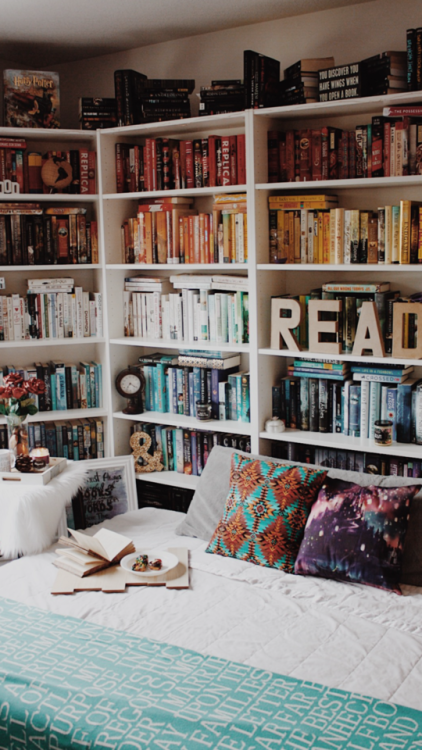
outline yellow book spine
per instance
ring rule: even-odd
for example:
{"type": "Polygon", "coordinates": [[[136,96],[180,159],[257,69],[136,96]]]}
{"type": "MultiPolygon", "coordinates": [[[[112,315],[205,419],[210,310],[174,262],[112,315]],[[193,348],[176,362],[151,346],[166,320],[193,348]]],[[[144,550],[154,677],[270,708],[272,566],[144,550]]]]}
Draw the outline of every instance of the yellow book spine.
{"type": "Polygon", "coordinates": [[[410,263],[410,225],[411,205],[411,201],[408,200],[400,201],[400,224],[399,247],[399,264],[406,264],[410,263]]]}

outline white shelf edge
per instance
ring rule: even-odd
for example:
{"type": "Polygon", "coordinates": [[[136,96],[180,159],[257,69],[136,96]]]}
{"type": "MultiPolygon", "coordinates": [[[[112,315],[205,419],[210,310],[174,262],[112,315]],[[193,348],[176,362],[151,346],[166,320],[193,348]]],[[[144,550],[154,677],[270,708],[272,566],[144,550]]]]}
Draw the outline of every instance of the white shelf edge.
{"type": "Polygon", "coordinates": [[[96,141],[96,131],[92,131],[79,129],[59,129],[38,128],[0,127],[0,137],[17,137],[29,140],[55,140],[60,141],[64,140],[85,141],[96,141]]]}
{"type": "Polygon", "coordinates": [[[44,264],[40,265],[0,266],[0,273],[11,272],[19,272],[26,271],[30,272],[39,271],[70,271],[74,272],[80,270],[100,269],[102,265],[98,264],[44,264]]]}
{"type": "Polygon", "coordinates": [[[334,116],[339,116],[364,113],[379,109],[384,106],[402,105],[420,102],[421,98],[420,91],[413,91],[394,94],[365,97],[358,97],[347,100],[290,105],[286,106],[254,110],[254,116],[268,118],[293,119],[291,118],[317,117],[328,114],[334,116]]]}
{"type": "Polygon", "coordinates": [[[380,363],[385,365],[392,364],[401,364],[417,366],[422,366],[422,359],[412,359],[387,357],[361,356],[357,356],[350,353],[336,354],[330,355],[305,351],[296,352],[291,350],[283,349],[278,350],[269,348],[261,348],[257,350],[259,354],[267,356],[275,356],[305,359],[328,360],[345,361],[362,363],[369,366],[380,363]]]}
{"type": "Polygon", "coordinates": [[[209,432],[225,432],[233,434],[247,435],[251,435],[251,424],[243,422],[230,420],[218,420],[200,421],[195,418],[187,416],[151,411],[135,415],[129,415],[122,412],[114,412],[113,417],[117,419],[122,419],[137,422],[145,422],[156,423],[186,429],[201,430],[209,432]]]}
{"type": "Polygon", "coordinates": [[[339,433],[320,433],[303,431],[291,429],[287,429],[282,433],[276,433],[260,432],[258,437],[274,441],[291,442],[321,447],[333,448],[343,450],[355,450],[363,452],[376,453],[407,458],[415,458],[422,459],[422,445],[398,443],[394,443],[390,446],[384,446],[376,445],[373,440],[349,437],[339,433]]]}
{"type": "Polygon", "coordinates": [[[94,202],[98,200],[98,194],[46,194],[36,193],[32,194],[24,193],[12,194],[0,193],[0,201],[11,202],[21,202],[21,201],[37,203],[42,202],[54,203],[56,202],[65,203],[94,202]]]}
{"type": "Polygon", "coordinates": [[[174,340],[166,341],[161,339],[155,340],[143,339],[131,337],[124,337],[122,338],[114,338],[110,339],[110,344],[129,346],[135,346],[151,348],[168,348],[182,350],[188,349],[218,351],[227,351],[235,353],[250,352],[250,344],[236,344],[213,342],[187,342],[174,340]]]}
{"type": "Polygon", "coordinates": [[[28,346],[33,347],[37,346],[41,347],[50,346],[60,346],[64,345],[68,346],[75,345],[83,345],[97,343],[105,343],[105,337],[88,337],[78,338],[57,339],[24,339],[16,341],[0,341],[0,349],[17,348],[24,346],[28,346]]]}
{"type": "Polygon", "coordinates": [[[102,197],[104,201],[130,199],[143,200],[151,198],[180,197],[198,197],[219,194],[229,194],[246,193],[246,185],[231,185],[229,186],[176,189],[158,191],[152,191],[125,193],[105,193],[102,197]]]}
{"type": "Polygon", "coordinates": [[[147,271],[168,270],[177,272],[183,270],[183,272],[192,270],[201,271],[208,273],[213,270],[224,271],[230,272],[234,270],[243,270],[248,271],[248,263],[218,263],[204,264],[200,263],[160,264],[128,264],[118,263],[116,264],[106,264],[106,270],[128,270],[147,271]]]}
{"type": "MultiPolygon", "coordinates": [[[[28,422],[32,423],[41,422],[49,422],[59,420],[64,420],[68,421],[74,419],[78,419],[104,417],[108,417],[108,411],[104,408],[88,408],[86,409],[72,409],[41,412],[27,418],[28,422]]],[[[7,419],[1,415],[0,420],[0,424],[5,424],[7,419]]]]}
{"type": "Polygon", "coordinates": [[[405,272],[422,271],[422,264],[342,264],[293,264],[257,264],[257,270],[270,271],[317,271],[348,272],[361,272],[376,271],[376,273],[393,272],[405,272]]]}
{"type": "Polygon", "coordinates": [[[101,130],[101,137],[122,136],[146,135],[151,132],[152,133],[166,131],[183,133],[190,130],[206,130],[210,127],[214,130],[220,128],[233,127],[238,125],[244,128],[245,122],[245,110],[241,110],[231,113],[225,113],[216,115],[200,116],[161,122],[140,124],[129,126],[123,126],[101,130]]]}
{"type": "Polygon", "coordinates": [[[151,482],[162,485],[178,487],[179,488],[195,490],[197,486],[200,477],[192,475],[184,474],[174,471],[163,471],[161,472],[139,473],[136,474],[136,480],[143,482],[151,482]]]}
{"type": "Polygon", "coordinates": [[[292,182],[264,183],[256,184],[255,189],[259,191],[277,190],[286,191],[302,191],[310,189],[330,189],[359,188],[368,189],[376,187],[387,187],[420,186],[421,175],[407,175],[409,176],[386,177],[356,178],[337,180],[324,180],[318,181],[312,180],[304,182],[292,182]]]}

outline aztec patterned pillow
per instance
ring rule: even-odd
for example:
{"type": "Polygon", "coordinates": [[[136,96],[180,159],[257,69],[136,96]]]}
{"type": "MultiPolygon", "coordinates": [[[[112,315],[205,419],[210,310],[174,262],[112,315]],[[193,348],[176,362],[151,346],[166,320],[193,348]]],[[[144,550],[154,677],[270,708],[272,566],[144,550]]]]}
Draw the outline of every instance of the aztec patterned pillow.
{"type": "Polygon", "coordinates": [[[262,566],[273,567],[293,574],[295,559],[303,536],[303,532],[310,509],[327,475],[324,471],[248,458],[233,452],[231,463],[230,488],[223,515],[217,526],[206,550],[207,552],[248,561],[262,566]]]}
{"type": "Polygon", "coordinates": [[[329,479],[322,488],[308,518],[304,536],[295,565],[295,573],[330,578],[369,585],[402,594],[399,585],[404,542],[407,530],[411,503],[413,497],[421,487],[409,486],[390,488],[374,486],[363,487],[353,483],[329,479]]]}

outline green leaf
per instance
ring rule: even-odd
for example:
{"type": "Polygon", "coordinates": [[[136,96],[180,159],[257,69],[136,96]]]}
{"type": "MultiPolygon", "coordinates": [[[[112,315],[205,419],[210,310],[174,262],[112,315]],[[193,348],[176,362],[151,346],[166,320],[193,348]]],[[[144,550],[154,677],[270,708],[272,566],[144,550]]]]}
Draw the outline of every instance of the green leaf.
{"type": "Polygon", "coordinates": [[[32,402],[27,408],[27,413],[31,415],[35,415],[38,411],[38,409],[32,402]]]}

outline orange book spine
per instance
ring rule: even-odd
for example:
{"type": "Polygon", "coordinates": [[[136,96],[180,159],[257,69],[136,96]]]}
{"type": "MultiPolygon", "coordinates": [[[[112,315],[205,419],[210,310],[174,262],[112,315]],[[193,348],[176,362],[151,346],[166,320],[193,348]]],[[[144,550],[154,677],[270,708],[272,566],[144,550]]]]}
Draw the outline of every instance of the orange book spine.
{"type": "Polygon", "coordinates": [[[189,260],[187,262],[191,263],[195,263],[194,252],[194,222],[195,216],[188,216],[189,228],[189,244],[188,242],[189,250],[188,256],[189,260]]]}
{"type": "Polygon", "coordinates": [[[183,260],[181,257],[181,262],[188,263],[190,262],[190,246],[189,223],[189,216],[182,217],[183,225],[183,240],[184,244],[183,245],[184,251],[183,260]]]}
{"type": "Polygon", "coordinates": [[[330,264],[330,211],[326,211],[323,215],[323,258],[322,262],[325,264],[330,264]]]}
{"type": "Polygon", "coordinates": [[[146,211],[144,215],[145,223],[145,236],[146,258],[146,264],[153,264],[153,252],[152,229],[152,214],[146,211]]]}
{"type": "Polygon", "coordinates": [[[204,234],[205,256],[205,263],[209,264],[211,262],[210,243],[210,216],[206,213],[204,216],[204,234]]]}
{"type": "Polygon", "coordinates": [[[206,263],[205,237],[205,214],[201,213],[199,215],[199,255],[200,263],[206,263]]]}
{"type": "Polygon", "coordinates": [[[193,238],[194,242],[193,247],[193,263],[201,263],[200,256],[200,235],[199,220],[199,216],[194,216],[193,227],[193,238]]]}

